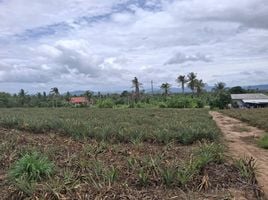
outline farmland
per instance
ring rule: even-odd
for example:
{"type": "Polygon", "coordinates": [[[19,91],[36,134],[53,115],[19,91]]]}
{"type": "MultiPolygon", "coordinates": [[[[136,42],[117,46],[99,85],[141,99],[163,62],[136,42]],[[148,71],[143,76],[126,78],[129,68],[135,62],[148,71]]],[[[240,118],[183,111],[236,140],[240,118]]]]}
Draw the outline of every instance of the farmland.
{"type": "Polygon", "coordinates": [[[185,144],[189,144],[202,139],[207,139],[213,141],[217,139],[219,135],[219,131],[206,110],[204,111],[189,109],[179,111],[174,109],[74,109],[70,108],[54,109],[20,109],[1,109],[0,126],[7,128],[14,128],[35,133],[45,133],[51,131],[79,138],[86,137],[93,138],[99,141],[103,140],[124,142],[149,141],[163,143],[168,143],[172,141],[176,141],[185,144]]]}
{"type": "Polygon", "coordinates": [[[268,131],[268,108],[261,108],[259,109],[240,109],[222,110],[221,112],[232,117],[239,119],[253,126],[255,126],[265,130],[268,131]]]}
{"type": "Polygon", "coordinates": [[[230,191],[234,191],[250,199],[254,199],[254,192],[257,186],[248,183],[248,177],[244,175],[241,170],[247,169],[244,161],[239,161],[237,165],[226,161],[224,146],[220,144],[222,135],[206,109],[90,109],[86,108],[76,109],[59,108],[55,109],[21,109],[1,109],[0,124],[0,139],[1,143],[0,150],[0,195],[5,199],[110,199],[168,199],[172,198],[183,199],[202,199],[206,198],[215,199],[229,199],[233,197],[230,191]]]}

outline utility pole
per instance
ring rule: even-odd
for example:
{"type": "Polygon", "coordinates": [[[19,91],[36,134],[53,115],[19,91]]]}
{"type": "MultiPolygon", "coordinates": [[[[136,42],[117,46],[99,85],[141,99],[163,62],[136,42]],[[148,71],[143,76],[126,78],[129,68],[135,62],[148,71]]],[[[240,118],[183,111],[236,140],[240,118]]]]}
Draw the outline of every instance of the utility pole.
{"type": "Polygon", "coordinates": [[[152,95],[154,95],[153,80],[151,80],[151,87],[152,95]]]}

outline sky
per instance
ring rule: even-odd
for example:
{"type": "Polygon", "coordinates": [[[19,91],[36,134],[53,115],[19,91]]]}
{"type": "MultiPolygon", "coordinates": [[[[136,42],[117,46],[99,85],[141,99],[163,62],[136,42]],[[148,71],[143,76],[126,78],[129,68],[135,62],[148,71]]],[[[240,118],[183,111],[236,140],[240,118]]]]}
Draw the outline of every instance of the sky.
{"type": "Polygon", "coordinates": [[[213,85],[220,81],[225,82],[228,86],[268,84],[268,0],[262,0],[132,0],[6,0],[0,0],[0,90],[13,93],[23,88],[30,93],[48,91],[53,87],[58,87],[60,92],[79,90],[108,91],[131,90],[131,81],[136,75],[145,89],[150,87],[150,83],[153,79],[156,89],[164,82],[168,82],[174,87],[179,87],[175,80],[177,76],[193,72],[197,73],[198,77],[209,85],[213,85]]]}

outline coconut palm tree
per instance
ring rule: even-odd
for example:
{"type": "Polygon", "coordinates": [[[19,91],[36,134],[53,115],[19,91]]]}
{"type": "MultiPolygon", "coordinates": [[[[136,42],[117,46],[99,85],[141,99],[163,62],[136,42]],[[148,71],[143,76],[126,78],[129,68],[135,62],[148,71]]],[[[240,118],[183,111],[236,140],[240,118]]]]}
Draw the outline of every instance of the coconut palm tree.
{"type": "Polygon", "coordinates": [[[138,77],[134,77],[133,81],[132,79],[132,85],[134,86],[131,86],[135,88],[135,99],[139,99],[140,95],[140,86],[143,84],[139,82],[137,78],[138,77]]]}
{"type": "Polygon", "coordinates": [[[183,95],[185,90],[185,85],[188,81],[185,75],[182,75],[178,76],[176,80],[177,82],[177,83],[181,84],[182,91],[183,95]]]}
{"type": "Polygon", "coordinates": [[[195,81],[195,86],[197,94],[198,95],[200,95],[202,92],[205,86],[205,84],[202,79],[198,80],[197,78],[195,81]]]}
{"type": "Polygon", "coordinates": [[[197,76],[194,72],[192,72],[187,75],[188,79],[188,86],[191,90],[193,94],[194,93],[196,84],[196,80],[197,76]]]}
{"type": "Polygon", "coordinates": [[[225,90],[225,88],[226,84],[223,82],[219,82],[215,84],[213,89],[212,90],[216,92],[220,92],[225,90]]]}
{"type": "Polygon", "coordinates": [[[53,97],[53,108],[54,106],[54,102],[56,99],[56,108],[57,106],[57,98],[59,94],[59,91],[57,87],[53,87],[55,88],[51,88],[50,93],[53,97]]]}
{"type": "Polygon", "coordinates": [[[164,95],[167,96],[169,92],[171,85],[168,83],[164,83],[159,87],[164,90],[164,95]]]}

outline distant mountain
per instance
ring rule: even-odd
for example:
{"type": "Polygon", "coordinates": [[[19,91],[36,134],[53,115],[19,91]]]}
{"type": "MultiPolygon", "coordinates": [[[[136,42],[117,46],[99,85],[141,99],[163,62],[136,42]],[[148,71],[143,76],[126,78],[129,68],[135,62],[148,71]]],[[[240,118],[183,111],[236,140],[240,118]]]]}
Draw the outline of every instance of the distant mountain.
{"type": "Polygon", "coordinates": [[[261,91],[268,91],[268,84],[264,85],[261,85],[247,86],[243,88],[248,89],[252,89],[257,90],[257,89],[261,91]]]}
{"type": "MultiPolygon", "coordinates": [[[[268,84],[263,84],[265,85],[257,85],[245,86],[241,86],[245,89],[252,89],[257,90],[257,89],[261,91],[268,91],[268,84]]],[[[82,90],[78,90],[76,91],[72,91],[69,93],[73,96],[75,95],[78,96],[82,95],[87,91],[82,90]]],[[[182,93],[182,89],[181,88],[171,87],[170,89],[171,93],[182,93]]],[[[118,91],[111,91],[101,92],[101,94],[114,93],[122,94],[123,90],[122,91],[116,90],[118,91]]],[[[159,88],[155,88],[154,91],[155,94],[158,94],[164,92],[159,88]]],[[[213,86],[206,85],[205,88],[206,91],[211,91],[213,87],[213,86]]],[[[192,91],[189,88],[185,87],[185,92],[188,93],[192,91]]],[[[150,93],[152,92],[151,89],[145,89],[145,93],[150,93]]],[[[94,94],[96,94],[98,93],[93,91],[94,94]]],[[[66,94],[65,92],[64,94],[66,94]]]]}

